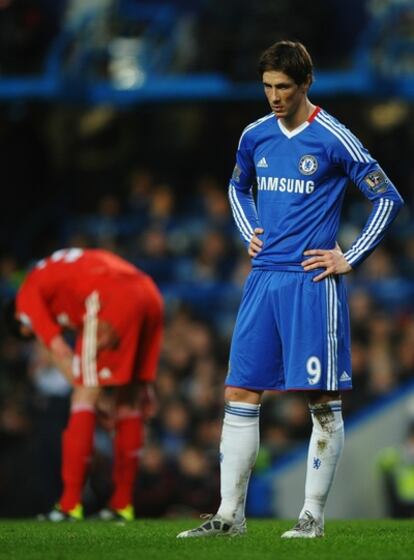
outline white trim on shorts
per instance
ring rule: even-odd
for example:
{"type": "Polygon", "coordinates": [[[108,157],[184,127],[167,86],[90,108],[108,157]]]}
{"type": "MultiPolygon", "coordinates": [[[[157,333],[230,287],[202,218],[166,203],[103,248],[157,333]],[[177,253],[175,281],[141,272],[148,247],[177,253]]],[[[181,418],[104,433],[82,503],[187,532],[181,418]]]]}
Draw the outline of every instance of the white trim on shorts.
{"type": "Polygon", "coordinates": [[[326,278],[325,286],[326,290],[327,314],[327,374],[326,387],[328,391],[334,391],[338,389],[338,300],[336,283],[333,277],[331,276],[326,278]]]}
{"type": "Polygon", "coordinates": [[[82,344],[82,353],[81,360],[82,364],[83,382],[83,386],[94,387],[99,386],[97,371],[97,333],[98,321],[97,316],[100,309],[99,293],[95,290],[85,300],[85,304],[86,312],[84,320],[84,324],[82,344]]]}

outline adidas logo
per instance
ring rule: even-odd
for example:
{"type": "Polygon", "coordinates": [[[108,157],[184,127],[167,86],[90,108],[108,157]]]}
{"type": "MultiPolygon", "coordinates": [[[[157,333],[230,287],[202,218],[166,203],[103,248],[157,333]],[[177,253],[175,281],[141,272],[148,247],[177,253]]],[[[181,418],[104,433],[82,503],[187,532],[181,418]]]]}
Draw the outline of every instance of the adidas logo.
{"type": "Polygon", "coordinates": [[[343,382],[348,381],[351,379],[351,378],[347,372],[345,371],[344,370],[339,379],[339,381],[343,382]]]}
{"type": "Polygon", "coordinates": [[[263,157],[263,159],[262,157],[258,163],[257,162],[257,167],[263,168],[267,168],[268,166],[267,162],[266,161],[265,157],[263,157]]]}

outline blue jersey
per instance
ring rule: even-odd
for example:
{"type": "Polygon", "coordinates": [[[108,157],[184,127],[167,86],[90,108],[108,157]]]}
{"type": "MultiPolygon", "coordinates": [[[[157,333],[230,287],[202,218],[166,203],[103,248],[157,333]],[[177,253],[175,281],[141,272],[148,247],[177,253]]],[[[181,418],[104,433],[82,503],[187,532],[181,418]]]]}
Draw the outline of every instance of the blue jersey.
{"type": "Polygon", "coordinates": [[[293,131],[288,131],[273,113],[262,118],[246,127],[242,134],[238,148],[236,165],[229,186],[229,196],[234,218],[244,241],[248,244],[256,227],[264,228],[262,251],[252,261],[253,267],[271,270],[302,270],[303,252],[310,249],[331,249],[335,247],[339,225],[341,208],[346,188],[350,179],[374,205],[364,228],[345,255],[346,260],[353,268],[364,260],[382,239],[404,202],[395,187],[375,160],[352,133],[324,110],[317,108],[309,119],[293,131]],[[257,200],[253,196],[253,188],[257,185],[257,200]]]}

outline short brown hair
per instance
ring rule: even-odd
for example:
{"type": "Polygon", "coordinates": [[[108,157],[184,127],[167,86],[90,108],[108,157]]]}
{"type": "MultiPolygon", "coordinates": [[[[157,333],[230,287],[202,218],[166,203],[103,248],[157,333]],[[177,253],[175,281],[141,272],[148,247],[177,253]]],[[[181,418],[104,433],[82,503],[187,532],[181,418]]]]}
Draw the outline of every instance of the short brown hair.
{"type": "Polygon", "coordinates": [[[297,85],[303,84],[310,75],[311,84],[313,80],[313,63],[310,55],[304,45],[300,42],[286,41],[279,41],[264,51],[260,57],[258,67],[260,76],[263,77],[263,73],[267,71],[280,71],[284,73],[294,80],[297,85]]]}

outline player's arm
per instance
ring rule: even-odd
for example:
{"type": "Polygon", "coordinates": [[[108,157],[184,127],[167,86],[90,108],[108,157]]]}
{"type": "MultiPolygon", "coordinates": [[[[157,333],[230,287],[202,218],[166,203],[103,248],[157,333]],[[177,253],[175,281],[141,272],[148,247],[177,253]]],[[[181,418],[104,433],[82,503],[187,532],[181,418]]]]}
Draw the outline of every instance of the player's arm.
{"type": "Polygon", "coordinates": [[[305,256],[311,256],[301,264],[306,271],[322,267],[326,270],[313,280],[319,281],[331,274],[346,274],[363,262],[382,240],[404,203],[402,197],[376,161],[372,157],[355,136],[344,128],[344,132],[341,133],[341,140],[333,144],[330,148],[330,156],[333,163],[342,167],[343,171],[358,187],[364,195],[373,205],[367,221],[363,229],[350,248],[344,255],[338,246],[331,250],[314,249],[305,252],[305,256]]]}
{"type": "Polygon", "coordinates": [[[367,221],[361,233],[355,240],[350,248],[344,255],[349,264],[354,268],[360,264],[366,259],[382,240],[404,203],[402,198],[396,188],[378,164],[376,161],[369,169],[362,170],[358,169],[353,180],[365,196],[373,205],[367,221]]]}
{"type": "Polygon", "coordinates": [[[234,219],[243,240],[248,248],[249,255],[253,257],[261,250],[262,242],[257,236],[264,232],[260,227],[259,220],[255,203],[253,196],[253,186],[255,178],[255,169],[253,160],[246,136],[242,136],[236,156],[236,164],[229,185],[229,199],[234,219]]]}
{"type": "MultiPolygon", "coordinates": [[[[62,372],[69,382],[73,384],[73,362],[74,354],[72,349],[66,342],[62,336],[58,334],[50,341],[49,348],[52,359],[57,368],[62,372]]],[[[118,347],[119,343],[119,337],[115,330],[109,322],[100,320],[97,327],[97,350],[114,349],[118,347]]]]}
{"type": "Polygon", "coordinates": [[[29,275],[19,291],[16,300],[16,315],[27,333],[32,332],[41,343],[49,350],[53,362],[71,384],[73,384],[73,375],[72,368],[73,354],[72,350],[61,335],[61,327],[54,319],[48,308],[35,275],[33,273],[29,275]]]}
{"type": "Polygon", "coordinates": [[[402,198],[396,188],[377,162],[362,145],[354,135],[344,127],[343,137],[345,141],[335,144],[333,156],[344,172],[372,204],[372,208],[367,221],[363,229],[344,256],[351,267],[355,268],[365,260],[382,240],[404,203],[402,198]]]}
{"type": "Polygon", "coordinates": [[[19,291],[16,298],[16,317],[20,323],[30,329],[41,342],[48,348],[50,348],[50,341],[57,335],[61,334],[61,328],[52,315],[49,310],[37,278],[35,274],[31,273],[26,279],[19,291]]]}

